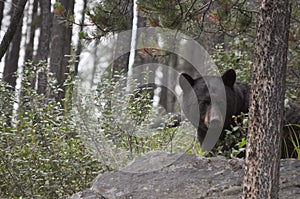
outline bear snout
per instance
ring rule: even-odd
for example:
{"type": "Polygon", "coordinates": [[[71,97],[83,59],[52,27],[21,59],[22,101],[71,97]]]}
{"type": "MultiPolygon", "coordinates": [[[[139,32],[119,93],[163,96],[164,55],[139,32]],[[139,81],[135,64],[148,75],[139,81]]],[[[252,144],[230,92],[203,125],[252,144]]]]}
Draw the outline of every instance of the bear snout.
{"type": "Polygon", "coordinates": [[[221,128],[223,121],[223,119],[220,110],[219,111],[218,107],[213,106],[209,106],[206,112],[205,118],[204,120],[204,124],[205,124],[207,128],[221,128]]]}

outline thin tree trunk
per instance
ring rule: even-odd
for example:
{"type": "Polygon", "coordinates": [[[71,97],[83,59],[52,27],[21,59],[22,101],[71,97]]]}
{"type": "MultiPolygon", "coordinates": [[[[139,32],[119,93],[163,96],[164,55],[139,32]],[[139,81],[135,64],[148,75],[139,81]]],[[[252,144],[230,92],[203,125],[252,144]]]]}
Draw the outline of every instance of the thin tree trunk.
{"type": "MultiPolygon", "coordinates": [[[[163,72],[162,83],[166,86],[161,87],[160,97],[159,104],[164,108],[167,113],[171,113],[175,112],[175,108],[176,96],[170,91],[175,89],[177,79],[171,75],[174,73],[167,68],[163,67],[163,72]]],[[[178,58],[175,54],[171,54],[169,58],[168,63],[167,65],[174,68],[174,71],[177,66],[177,58],[178,58]]]]}
{"type": "Polygon", "coordinates": [[[6,0],[1,0],[0,3],[0,31],[2,27],[2,22],[4,13],[4,9],[6,0]]]}
{"type": "Polygon", "coordinates": [[[19,0],[17,6],[15,10],[9,26],[1,42],[0,47],[0,61],[1,61],[9,46],[9,45],[11,42],[18,27],[19,22],[22,20],[22,17],[25,6],[27,2],[27,0],[19,0]]]}
{"type": "Polygon", "coordinates": [[[94,85],[94,80],[96,76],[97,67],[99,64],[98,56],[97,55],[99,42],[97,41],[95,41],[94,46],[93,53],[92,51],[93,55],[93,67],[91,77],[92,75],[90,82],[90,87],[92,88],[94,85]]]}
{"type": "Polygon", "coordinates": [[[62,25],[59,20],[59,16],[55,15],[54,14],[53,20],[53,24],[51,38],[50,60],[50,70],[54,75],[57,82],[57,84],[61,86],[63,83],[62,77],[61,76],[62,66],[64,54],[63,48],[64,44],[64,38],[65,28],[63,23],[62,25]]]}
{"type": "MultiPolygon", "coordinates": [[[[64,44],[63,53],[64,57],[63,58],[63,62],[61,74],[62,77],[61,78],[63,83],[65,82],[66,76],[66,75],[69,71],[68,64],[69,66],[69,61],[70,57],[64,55],[70,55],[71,53],[72,35],[72,24],[67,24],[69,25],[65,26],[65,30],[64,35],[65,35],[64,40],[64,44]]],[[[66,6],[69,17],[70,16],[74,15],[74,8],[75,0],[66,0],[66,6]]],[[[64,97],[65,96],[61,97],[64,98],[64,97]]],[[[64,89],[65,91],[65,88],[64,89]]]]}
{"type": "MultiPolygon", "coordinates": [[[[38,46],[38,52],[37,50],[36,60],[40,61],[44,60],[46,63],[49,56],[49,47],[51,35],[52,19],[52,14],[50,13],[51,5],[51,1],[39,0],[40,5],[41,9],[41,28],[38,46]]],[[[38,85],[37,92],[46,94],[47,80],[46,71],[43,71],[38,74],[38,85]]]]}
{"type": "MultiPolygon", "coordinates": [[[[14,22],[18,24],[13,24],[16,28],[14,32],[12,33],[13,38],[11,46],[6,53],[5,64],[3,75],[3,80],[9,84],[14,89],[16,85],[16,73],[18,69],[18,62],[19,58],[20,46],[22,35],[22,24],[23,26],[22,19],[22,13],[19,20],[14,22]]],[[[13,21],[14,21],[15,16],[18,14],[19,10],[19,4],[17,8],[13,7],[11,12],[12,14],[12,21],[13,21]]],[[[3,39],[4,39],[7,34],[10,31],[8,30],[5,35],[3,39]]],[[[0,51],[3,50],[0,46],[0,51]]],[[[13,3],[17,3],[15,0],[13,3]]],[[[13,23],[11,22],[10,26],[13,23]]]]}
{"type": "MultiPolygon", "coordinates": [[[[16,84],[17,75],[16,73],[18,69],[18,65],[20,46],[22,35],[22,30],[23,12],[25,5],[25,3],[21,10],[20,6],[21,0],[20,0],[17,6],[17,7],[12,6],[11,9],[11,22],[6,33],[5,34],[1,43],[0,46],[1,55],[0,60],[6,52],[4,71],[3,72],[3,81],[8,83],[11,86],[12,90],[15,90],[16,84]],[[7,41],[4,39],[7,39],[11,41],[7,41]],[[10,44],[11,46],[12,47],[8,48],[10,44]]],[[[7,105],[7,110],[9,110],[7,114],[7,119],[6,124],[11,127],[11,122],[14,114],[13,113],[13,102],[7,105]]],[[[17,0],[15,0],[12,2],[14,6],[17,2],[17,0]]]]}
{"type": "Polygon", "coordinates": [[[25,54],[25,61],[32,60],[33,56],[34,42],[35,34],[37,23],[37,14],[38,4],[38,0],[34,0],[32,10],[32,12],[30,24],[27,25],[27,27],[30,27],[29,36],[29,41],[26,45],[25,54]]]}
{"type": "MultiPolygon", "coordinates": [[[[175,86],[177,81],[176,77],[174,77],[174,72],[170,71],[169,70],[168,79],[168,84],[167,101],[167,111],[171,113],[175,112],[175,109],[176,97],[172,91],[170,90],[175,90],[175,86]]],[[[173,67],[174,71],[177,67],[178,63],[178,56],[174,54],[171,54],[171,56],[169,60],[169,64],[167,64],[171,67],[173,67]]]]}
{"type": "MultiPolygon", "coordinates": [[[[76,61],[74,69],[74,75],[77,76],[78,74],[78,68],[80,59],[80,55],[82,50],[82,47],[81,38],[78,39],[78,44],[76,52],[76,61]]],[[[83,32],[83,29],[85,21],[85,11],[87,7],[87,0],[83,0],[82,19],[81,17],[80,33],[81,32],[83,32]]]]}
{"type": "Polygon", "coordinates": [[[284,114],[284,105],[285,83],[287,58],[289,23],[291,8],[288,0],[263,0],[261,3],[258,21],[255,51],[254,55],[254,59],[251,95],[251,102],[249,114],[249,125],[247,141],[247,145],[245,166],[244,189],[243,198],[278,199],[279,183],[279,171],[281,151],[280,149],[282,137],[282,133],[283,125],[282,118],[284,114]]]}
{"type": "Polygon", "coordinates": [[[39,0],[40,5],[41,9],[41,27],[39,41],[38,45],[38,49],[36,57],[37,60],[47,60],[49,56],[49,47],[51,35],[52,19],[52,14],[50,13],[51,5],[51,1],[49,1],[39,0]]]}
{"type": "MultiPolygon", "coordinates": [[[[138,66],[139,66],[147,64],[149,65],[147,67],[151,68],[151,64],[152,65],[159,62],[153,57],[147,54],[141,53],[144,51],[142,50],[136,50],[135,56],[134,59],[134,65],[132,66],[134,69],[135,73],[143,75],[147,75],[145,78],[146,82],[143,83],[148,85],[142,85],[147,87],[144,88],[147,88],[147,92],[152,98],[152,100],[154,96],[154,92],[157,87],[154,83],[155,83],[155,72],[153,73],[152,74],[153,70],[148,70],[152,72],[146,74],[145,67],[138,68],[138,66]]],[[[137,31],[136,46],[138,46],[141,44],[138,42],[143,42],[143,37],[147,38],[149,35],[141,33],[139,29],[142,28],[146,27],[147,24],[146,17],[141,16],[139,12],[138,11],[137,31]]]]}
{"type": "Polygon", "coordinates": [[[117,55],[119,50],[123,51],[123,49],[127,49],[127,53],[126,53],[115,59],[114,59],[112,71],[112,76],[117,80],[120,74],[120,73],[125,74],[127,74],[128,70],[129,59],[130,53],[129,54],[130,48],[130,43],[127,36],[123,35],[124,34],[119,34],[118,36],[117,34],[117,39],[115,53],[117,55]]]}
{"type": "MultiPolygon", "coordinates": [[[[115,59],[113,63],[112,74],[113,78],[115,76],[115,79],[117,82],[118,78],[119,77],[114,75],[121,73],[126,74],[128,71],[129,57],[130,53],[131,42],[127,35],[122,34],[118,34],[117,37],[117,39],[115,51],[115,55],[117,55],[124,51],[128,52],[119,57],[115,59]]],[[[133,11],[133,0],[129,0],[128,7],[129,13],[130,23],[129,27],[132,27],[133,11]]]]}
{"type": "MultiPolygon", "coordinates": [[[[51,37],[50,63],[50,71],[55,74],[56,79],[59,86],[61,90],[57,99],[60,103],[65,96],[65,89],[64,84],[67,72],[69,71],[67,67],[69,58],[65,55],[70,55],[71,49],[72,28],[71,24],[62,23],[58,14],[53,17],[53,25],[51,37]]],[[[65,10],[62,14],[66,16],[70,14],[72,15],[74,11],[74,0],[61,0],[61,4],[65,10]]]]}

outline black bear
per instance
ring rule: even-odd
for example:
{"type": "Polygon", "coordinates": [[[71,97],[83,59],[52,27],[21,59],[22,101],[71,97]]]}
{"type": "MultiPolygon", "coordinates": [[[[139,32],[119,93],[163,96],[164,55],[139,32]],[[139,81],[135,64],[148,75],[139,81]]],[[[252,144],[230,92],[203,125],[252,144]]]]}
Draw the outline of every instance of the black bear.
{"type": "MultiPolygon", "coordinates": [[[[194,79],[186,74],[181,74],[179,77],[179,84],[183,91],[182,108],[185,115],[197,129],[197,135],[201,145],[202,145],[204,140],[207,137],[208,129],[215,128],[221,128],[221,132],[218,139],[221,140],[225,138],[225,129],[230,129],[232,125],[236,125],[233,116],[248,112],[250,92],[250,87],[247,83],[236,82],[236,74],[234,70],[230,69],[223,74],[222,77],[212,76],[205,76],[194,79]],[[220,87],[224,87],[223,91],[220,87]],[[224,94],[227,98],[223,97],[224,94]],[[226,107],[226,112],[224,108],[224,107],[226,107]]],[[[289,128],[288,126],[284,129],[282,149],[283,147],[282,156],[284,158],[289,157],[293,157],[297,158],[297,154],[295,150],[295,145],[300,145],[300,127],[289,128]]],[[[290,103],[286,111],[286,117],[284,118],[286,123],[296,124],[300,124],[300,108],[295,105],[290,103]]]]}

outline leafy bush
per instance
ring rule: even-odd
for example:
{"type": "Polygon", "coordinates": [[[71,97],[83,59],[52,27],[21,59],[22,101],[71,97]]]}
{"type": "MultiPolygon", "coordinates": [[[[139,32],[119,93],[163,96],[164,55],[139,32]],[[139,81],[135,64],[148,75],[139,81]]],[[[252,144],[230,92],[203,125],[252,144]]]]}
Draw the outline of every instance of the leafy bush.
{"type": "Polygon", "coordinates": [[[102,78],[96,88],[89,90],[78,88],[76,99],[77,98],[81,100],[76,100],[77,118],[77,124],[79,125],[81,134],[87,147],[95,157],[105,164],[110,169],[117,169],[123,166],[134,158],[150,151],[156,150],[172,152],[185,152],[190,145],[194,136],[194,129],[188,124],[183,122],[182,125],[174,128],[169,128],[169,123],[173,122],[172,115],[163,117],[153,105],[151,96],[153,91],[148,87],[141,86],[134,82],[129,83],[131,88],[126,87],[126,82],[131,81],[122,76],[117,79],[112,79],[102,78]],[[157,118],[161,119],[161,124],[155,125],[157,118]]]}
{"type": "Polygon", "coordinates": [[[225,137],[217,142],[214,148],[211,152],[207,153],[206,155],[210,157],[219,155],[224,156],[227,158],[242,158],[245,156],[246,144],[246,139],[248,124],[248,115],[243,113],[242,114],[237,116],[233,116],[233,117],[235,121],[235,126],[231,126],[231,129],[224,130],[226,131],[225,137]]]}
{"type": "Polygon", "coordinates": [[[1,95],[0,103],[1,107],[0,154],[0,197],[17,198],[21,197],[30,198],[58,198],[65,197],[88,187],[98,173],[120,168],[136,157],[149,151],[160,150],[171,152],[191,152],[191,142],[194,135],[194,130],[190,124],[183,122],[181,126],[169,129],[169,123],[173,122],[172,115],[162,118],[159,128],[153,127],[153,119],[161,117],[153,107],[148,91],[136,89],[131,93],[120,87],[120,82],[126,78],[121,77],[119,81],[102,78],[98,86],[91,92],[85,88],[81,90],[72,78],[68,78],[66,91],[74,92],[74,99],[64,99],[62,103],[57,102],[55,98],[60,91],[56,86],[51,74],[47,77],[47,94],[38,94],[34,85],[36,74],[47,68],[44,64],[35,65],[29,62],[24,68],[22,80],[22,86],[18,92],[20,97],[7,85],[2,82],[0,83],[1,95]],[[17,108],[14,103],[19,104],[17,108]]]}
{"type": "MultiPolygon", "coordinates": [[[[218,141],[214,149],[210,152],[206,154],[205,155],[209,157],[219,155],[224,156],[227,158],[244,158],[245,156],[246,145],[246,141],[248,125],[248,115],[242,113],[242,114],[238,116],[234,116],[236,126],[232,126],[230,130],[226,130],[226,134],[224,138],[224,139],[218,141]]],[[[300,129],[300,125],[296,124],[287,124],[285,127],[285,133],[287,133],[286,130],[288,130],[288,132],[294,147],[294,152],[292,153],[296,153],[297,159],[300,159],[300,140],[299,136],[296,131],[300,129]]],[[[294,156],[293,154],[286,154],[287,157],[294,156]]],[[[284,141],[282,147],[286,147],[286,143],[284,141]]]]}
{"type": "Polygon", "coordinates": [[[212,57],[213,60],[221,74],[223,74],[226,70],[231,69],[235,69],[235,70],[237,74],[237,80],[243,82],[245,82],[249,83],[251,79],[252,74],[252,70],[251,72],[253,62],[252,61],[252,51],[254,46],[252,41],[248,38],[239,36],[235,38],[226,45],[222,44],[218,44],[215,49],[215,51],[212,57]]]}
{"type": "MultiPolygon", "coordinates": [[[[103,172],[105,169],[100,162],[90,157],[85,147],[80,139],[77,135],[77,128],[72,115],[65,113],[61,105],[52,98],[37,93],[33,87],[32,79],[37,71],[36,65],[29,64],[24,68],[22,86],[20,90],[20,106],[17,112],[12,117],[12,111],[13,103],[17,101],[13,90],[9,88],[6,84],[0,82],[1,93],[0,152],[0,193],[1,197],[16,198],[22,197],[29,198],[58,198],[63,197],[88,187],[90,182],[94,179],[98,172],[103,172]]],[[[56,89],[53,83],[49,82],[52,89],[56,89]]]]}

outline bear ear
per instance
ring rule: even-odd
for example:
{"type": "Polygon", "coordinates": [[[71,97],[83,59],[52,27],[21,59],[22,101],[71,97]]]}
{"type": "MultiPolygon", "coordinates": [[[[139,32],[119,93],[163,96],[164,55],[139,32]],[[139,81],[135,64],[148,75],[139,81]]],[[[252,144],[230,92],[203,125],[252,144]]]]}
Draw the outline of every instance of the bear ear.
{"type": "Polygon", "coordinates": [[[235,70],[231,69],[228,70],[224,73],[222,77],[224,84],[225,85],[232,88],[236,80],[236,74],[235,70]]]}
{"type": "Polygon", "coordinates": [[[182,73],[179,77],[179,84],[183,91],[189,90],[191,86],[193,86],[195,82],[195,80],[190,76],[188,74],[182,73]]]}

